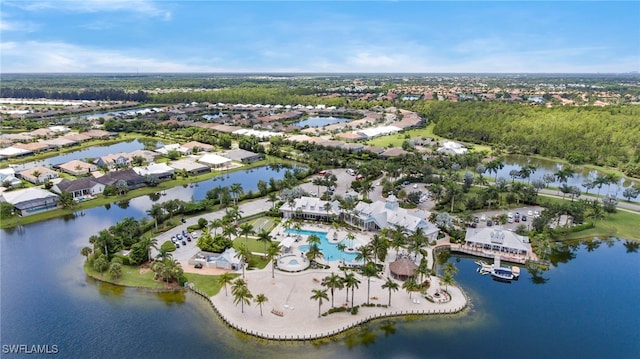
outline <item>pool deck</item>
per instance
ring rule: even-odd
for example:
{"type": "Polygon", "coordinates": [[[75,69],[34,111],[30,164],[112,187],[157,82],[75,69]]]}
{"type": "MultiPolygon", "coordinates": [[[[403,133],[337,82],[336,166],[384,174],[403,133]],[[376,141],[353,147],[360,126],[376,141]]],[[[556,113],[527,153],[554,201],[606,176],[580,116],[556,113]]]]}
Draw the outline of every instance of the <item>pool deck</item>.
{"type": "MultiPolygon", "coordinates": [[[[326,270],[314,269],[296,273],[290,273],[277,270],[273,279],[270,263],[264,269],[246,271],[245,277],[248,288],[253,295],[264,294],[269,300],[263,305],[261,317],[260,310],[253,301],[249,305],[245,304],[243,313],[240,305],[234,304],[234,297],[222,290],[215,296],[208,298],[218,313],[230,326],[252,335],[264,338],[280,340],[308,340],[318,338],[329,337],[376,318],[407,315],[456,313],[461,311],[469,304],[465,294],[457,286],[447,286],[452,300],[441,303],[432,303],[418,292],[413,292],[410,296],[402,287],[402,281],[395,280],[399,286],[398,291],[391,292],[391,307],[360,307],[356,316],[346,312],[333,313],[318,318],[318,301],[310,299],[314,289],[327,289],[320,284],[324,278],[334,272],[343,277],[344,273],[338,268],[338,261],[326,262],[332,267],[326,270]]],[[[390,273],[386,264],[379,277],[371,277],[369,300],[371,304],[387,305],[389,301],[389,291],[381,287],[390,273]]],[[[360,280],[359,288],[355,290],[354,299],[355,305],[367,304],[367,278],[356,273],[356,277],[360,280]]],[[[334,307],[351,306],[351,290],[347,297],[346,289],[336,289],[334,293],[334,307]]],[[[431,285],[426,294],[433,297],[440,290],[444,290],[446,286],[441,286],[438,277],[430,277],[431,285]]],[[[325,225],[304,225],[303,229],[316,231],[333,232],[325,225]]],[[[321,312],[325,312],[331,308],[331,291],[327,290],[329,301],[323,301],[321,312]]],[[[356,233],[357,242],[366,243],[369,237],[367,233],[356,233]]],[[[276,228],[271,234],[282,237],[283,228],[276,228]]],[[[397,254],[391,250],[387,259],[392,262],[397,254]]],[[[306,244],[306,239],[295,244],[306,244]]],[[[294,254],[299,255],[298,251],[294,248],[294,254]]]]}

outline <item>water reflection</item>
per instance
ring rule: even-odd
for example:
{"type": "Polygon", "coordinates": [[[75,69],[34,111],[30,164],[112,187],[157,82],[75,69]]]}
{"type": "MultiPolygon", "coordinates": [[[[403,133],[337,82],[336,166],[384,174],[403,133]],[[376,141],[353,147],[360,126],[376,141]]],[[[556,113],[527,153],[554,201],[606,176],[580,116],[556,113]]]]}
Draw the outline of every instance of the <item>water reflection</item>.
{"type": "Polygon", "coordinates": [[[186,300],[186,290],[175,290],[177,291],[158,292],[156,293],[157,297],[161,300],[166,304],[170,306],[176,304],[183,304],[186,300]]]}

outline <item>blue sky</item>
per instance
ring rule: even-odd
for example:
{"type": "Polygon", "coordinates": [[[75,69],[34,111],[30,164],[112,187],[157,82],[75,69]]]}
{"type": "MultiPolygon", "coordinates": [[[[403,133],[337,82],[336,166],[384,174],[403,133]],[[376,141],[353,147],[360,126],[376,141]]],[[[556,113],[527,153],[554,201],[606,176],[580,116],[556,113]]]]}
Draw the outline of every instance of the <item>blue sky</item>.
{"type": "Polygon", "coordinates": [[[370,1],[203,1],[95,0],[3,1],[0,10],[0,69],[2,73],[23,72],[428,72],[489,72],[502,73],[525,72],[564,72],[579,73],[640,71],[640,1],[619,2],[569,1],[500,2],[370,1]]]}

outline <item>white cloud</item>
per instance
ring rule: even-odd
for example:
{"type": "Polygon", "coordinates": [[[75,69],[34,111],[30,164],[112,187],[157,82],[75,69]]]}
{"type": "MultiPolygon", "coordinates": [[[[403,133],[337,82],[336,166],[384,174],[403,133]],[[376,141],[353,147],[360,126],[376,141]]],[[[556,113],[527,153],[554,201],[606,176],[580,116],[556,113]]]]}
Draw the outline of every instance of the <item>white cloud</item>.
{"type": "Polygon", "coordinates": [[[171,20],[171,12],[162,8],[155,2],[151,0],[66,0],[50,1],[46,0],[44,1],[7,1],[3,5],[11,6],[30,11],[50,11],[83,12],[87,13],[106,12],[125,11],[143,14],[149,16],[160,17],[166,20],[171,20]]]}
{"type": "Polygon", "coordinates": [[[30,21],[23,21],[11,19],[4,13],[0,13],[0,31],[7,32],[11,31],[18,32],[31,32],[35,31],[38,27],[38,25],[30,21]]]}
{"type": "Polygon", "coordinates": [[[4,42],[0,43],[1,72],[7,73],[24,72],[140,72],[207,72],[228,71],[225,69],[217,68],[199,63],[193,64],[185,58],[180,62],[170,60],[153,58],[147,55],[141,55],[125,50],[113,50],[84,47],[62,42],[46,42],[30,41],[25,43],[11,42],[4,42]]]}

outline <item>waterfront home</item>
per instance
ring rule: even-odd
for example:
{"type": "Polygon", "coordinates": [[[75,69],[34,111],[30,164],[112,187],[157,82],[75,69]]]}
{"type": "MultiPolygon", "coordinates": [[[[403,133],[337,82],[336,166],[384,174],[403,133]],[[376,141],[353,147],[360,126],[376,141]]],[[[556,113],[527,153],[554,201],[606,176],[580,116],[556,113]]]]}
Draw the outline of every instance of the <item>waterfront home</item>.
{"type": "Polygon", "coordinates": [[[224,153],[224,157],[228,158],[235,161],[246,163],[250,163],[265,159],[265,155],[261,153],[256,153],[242,149],[233,149],[235,150],[230,150],[224,153]]]}
{"type": "Polygon", "coordinates": [[[96,179],[88,177],[73,180],[73,181],[64,179],[52,187],[53,191],[60,194],[67,192],[72,194],[72,197],[77,200],[81,200],[90,198],[103,193],[105,186],[96,179]]]}
{"type": "Polygon", "coordinates": [[[130,165],[131,159],[129,154],[122,152],[115,154],[110,154],[103,156],[99,157],[95,160],[95,164],[101,167],[106,168],[110,168],[125,167],[130,165]]]}
{"type": "Polygon", "coordinates": [[[18,143],[13,145],[13,148],[14,147],[30,151],[34,153],[37,153],[45,151],[50,149],[50,146],[44,143],[40,142],[31,142],[29,143],[18,143]]]}
{"type": "Polygon", "coordinates": [[[71,133],[63,136],[60,138],[63,138],[78,142],[78,143],[85,142],[92,139],[91,137],[81,133],[71,133]]]}
{"type": "Polygon", "coordinates": [[[385,159],[390,158],[400,157],[408,154],[411,153],[401,148],[395,147],[391,148],[390,148],[379,154],[380,157],[385,159]]]}
{"type": "Polygon", "coordinates": [[[22,185],[22,184],[21,180],[16,177],[16,174],[14,168],[8,167],[10,168],[6,168],[0,169],[0,184],[1,186],[10,188],[13,187],[18,187],[22,185]]]}
{"type": "Polygon", "coordinates": [[[196,175],[204,173],[209,173],[211,170],[209,166],[195,162],[192,158],[185,158],[179,160],[173,161],[169,163],[169,166],[176,170],[185,171],[191,175],[196,175]]]}
{"type": "Polygon", "coordinates": [[[171,167],[165,163],[151,163],[147,165],[139,167],[134,167],[133,170],[138,174],[146,178],[152,178],[158,180],[172,179],[175,170],[171,167]]]}
{"type": "Polygon", "coordinates": [[[173,144],[168,144],[162,147],[155,150],[156,152],[161,154],[165,156],[167,156],[169,152],[173,151],[177,151],[178,152],[182,155],[190,155],[192,154],[192,150],[193,149],[184,147],[177,143],[173,144]]]}
{"type": "Polygon", "coordinates": [[[292,206],[287,200],[279,209],[285,219],[292,218],[296,218],[312,220],[328,221],[340,215],[339,202],[335,201],[331,202],[322,200],[316,197],[309,197],[303,196],[294,200],[292,206]]]}
{"type": "Polygon", "coordinates": [[[58,171],[57,172],[45,167],[37,166],[22,171],[18,173],[18,177],[23,179],[34,184],[41,184],[43,183],[59,177],[58,171]]]}
{"type": "Polygon", "coordinates": [[[111,186],[115,186],[119,181],[124,181],[127,185],[128,189],[134,189],[142,186],[146,183],[146,179],[138,174],[132,169],[128,169],[119,171],[109,172],[101,176],[96,178],[97,181],[105,185],[111,186]]]}
{"type": "Polygon", "coordinates": [[[93,139],[109,139],[113,134],[109,132],[102,130],[97,129],[93,129],[85,132],[82,132],[83,135],[91,137],[93,139]]]}
{"type": "Polygon", "coordinates": [[[45,140],[41,140],[40,143],[47,145],[50,149],[56,148],[60,148],[74,146],[78,144],[78,142],[67,138],[62,137],[58,137],[58,138],[49,139],[45,140]]]}
{"type": "Polygon", "coordinates": [[[4,159],[20,157],[27,156],[33,154],[33,151],[15,147],[11,146],[6,148],[0,149],[0,160],[4,160],[4,159]]]}
{"type": "Polygon", "coordinates": [[[229,164],[230,164],[231,160],[225,157],[220,156],[215,154],[206,154],[198,159],[198,162],[202,163],[212,168],[220,168],[229,164]]]}
{"type": "Polygon", "coordinates": [[[11,204],[18,213],[23,216],[49,210],[56,208],[59,198],[60,197],[46,190],[36,187],[32,187],[3,193],[0,196],[0,202],[5,202],[11,204]]]}
{"type": "Polygon", "coordinates": [[[76,176],[80,176],[88,174],[91,172],[97,171],[98,167],[94,164],[92,164],[79,160],[72,160],[62,164],[58,166],[59,169],[66,173],[76,176]]]}
{"type": "Polygon", "coordinates": [[[157,154],[157,153],[148,150],[140,149],[141,150],[136,150],[128,153],[129,158],[133,161],[134,157],[139,157],[143,158],[145,162],[149,163],[154,161],[157,154]]]}
{"type": "Polygon", "coordinates": [[[429,238],[429,241],[436,241],[439,231],[439,229],[425,218],[420,216],[418,211],[411,212],[406,209],[399,207],[398,199],[393,195],[389,195],[385,201],[376,201],[372,203],[359,202],[353,211],[343,213],[343,218],[346,222],[363,230],[371,231],[386,228],[392,229],[396,227],[402,228],[409,233],[414,233],[420,228],[424,235],[429,238]]]}
{"type": "Polygon", "coordinates": [[[525,257],[529,256],[532,252],[528,237],[519,235],[511,231],[505,231],[500,227],[486,227],[484,228],[468,228],[465,237],[466,247],[479,251],[494,252],[498,252],[506,254],[511,254],[525,257]]]}

